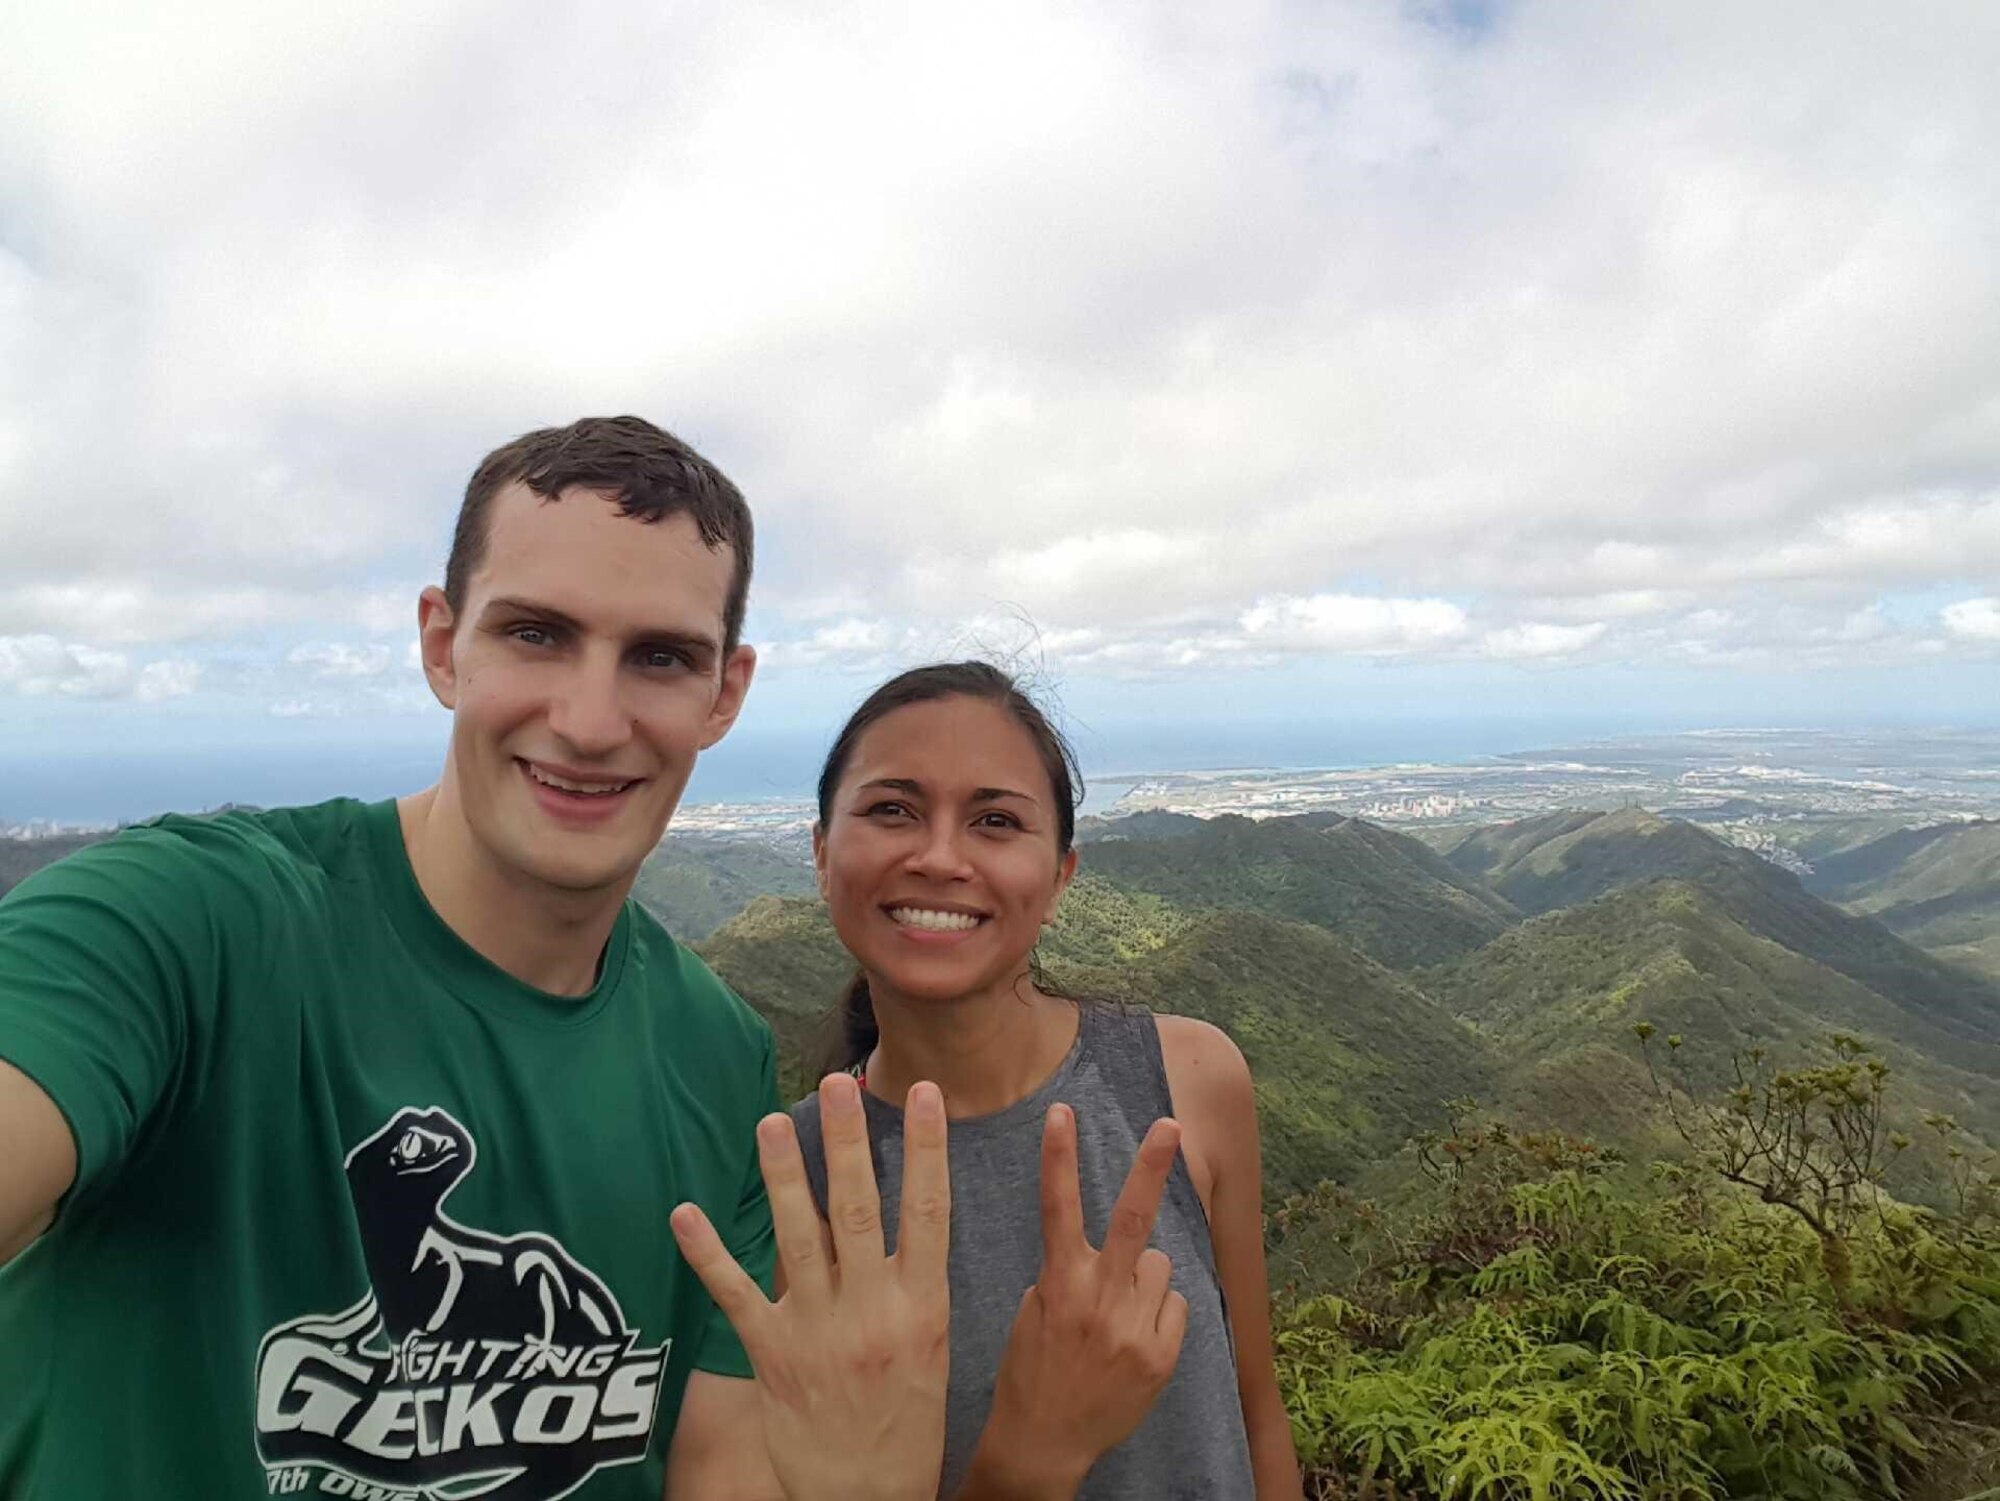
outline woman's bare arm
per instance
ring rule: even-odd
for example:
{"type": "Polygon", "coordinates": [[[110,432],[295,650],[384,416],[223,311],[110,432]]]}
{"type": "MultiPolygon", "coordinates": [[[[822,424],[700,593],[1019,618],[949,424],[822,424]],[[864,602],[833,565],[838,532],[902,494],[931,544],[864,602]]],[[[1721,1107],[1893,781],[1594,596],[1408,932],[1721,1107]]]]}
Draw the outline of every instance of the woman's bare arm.
{"type": "Polygon", "coordinates": [[[1185,1130],[1184,1149],[1204,1194],[1217,1269],[1227,1307],[1236,1354],[1239,1390],[1259,1501],[1301,1501],[1302,1489],[1288,1417],[1284,1409],[1274,1371],[1267,1275],[1263,1249],[1260,1148],[1252,1083],[1248,1066],[1234,1042],[1218,1028],[1192,1018],[1161,1016],[1157,1020],[1175,1111],[1185,1130]]]}

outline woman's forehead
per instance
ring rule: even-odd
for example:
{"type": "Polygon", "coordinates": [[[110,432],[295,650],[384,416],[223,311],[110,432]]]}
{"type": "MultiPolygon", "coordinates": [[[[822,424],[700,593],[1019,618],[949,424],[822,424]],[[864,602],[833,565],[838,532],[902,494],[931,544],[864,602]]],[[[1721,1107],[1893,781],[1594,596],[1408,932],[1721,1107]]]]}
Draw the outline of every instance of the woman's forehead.
{"type": "Polygon", "coordinates": [[[1034,736],[1003,706],[983,700],[957,696],[898,707],[870,725],[858,739],[844,779],[850,786],[885,778],[915,781],[935,790],[964,787],[1009,789],[1044,801],[1050,791],[1048,773],[1034,736]]]}

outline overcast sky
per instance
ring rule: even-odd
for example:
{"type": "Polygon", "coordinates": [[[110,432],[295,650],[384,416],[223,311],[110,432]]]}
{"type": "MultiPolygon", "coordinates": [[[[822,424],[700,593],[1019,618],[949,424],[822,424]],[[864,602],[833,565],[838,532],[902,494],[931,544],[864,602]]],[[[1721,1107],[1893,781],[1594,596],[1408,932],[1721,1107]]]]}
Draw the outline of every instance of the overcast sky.
{"type": "Polygon", "coordinates": [[[1566,712],[1697,724],[1874,717],[1995,721],[2000,641],[2000,5],[1960,3],[1316,4],[586,4],[574,18],[529,4],[0,4],[0,715],[16,752],[96,745],[412,741],[439,730],[410,661],[415,592],[437,576],[458,491],[482,452],[525,428],[629,409],[671,426],[718,461],[751,497],[761,537],[750,633],[767,660],[747,723],[819,724],[893,665],[970,645],[1031,650],[1084,718],[1566,712]]]}

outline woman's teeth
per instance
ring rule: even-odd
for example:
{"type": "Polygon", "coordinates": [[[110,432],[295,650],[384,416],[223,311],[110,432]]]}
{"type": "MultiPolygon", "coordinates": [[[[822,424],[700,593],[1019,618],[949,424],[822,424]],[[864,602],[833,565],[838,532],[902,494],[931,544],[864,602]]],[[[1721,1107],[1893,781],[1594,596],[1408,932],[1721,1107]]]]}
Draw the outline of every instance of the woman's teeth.
{"type": "Polygon", "coordinates": [[[899,924],[934,931],[960,931],[970,929],[978,925],[980,919],[973,915],[910,907],[890,908],[891,919],[899,924]]]}

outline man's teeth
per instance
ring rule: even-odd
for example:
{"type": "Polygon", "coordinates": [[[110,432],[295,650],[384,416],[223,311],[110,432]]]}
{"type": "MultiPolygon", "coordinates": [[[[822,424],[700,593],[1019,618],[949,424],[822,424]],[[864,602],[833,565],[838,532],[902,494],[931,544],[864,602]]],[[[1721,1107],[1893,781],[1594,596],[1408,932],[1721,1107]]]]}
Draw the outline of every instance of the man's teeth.
{"type": "Polygon", "coordinates": [[[530,775],[541,784],[567,792],[590,795],[608,795],[623,791],[632,784],[630,780],[610,783],[584,783],[562,778],[530,764],[528,768],[530,775]]]}
{"type": "Polygon", "coordinates": [[[975,927],[981,919],[970,914],[948,912],[912,907],[897,907],[890,910],[891,919],[899,924],[935,931],[962,931],[975,927]]]}

